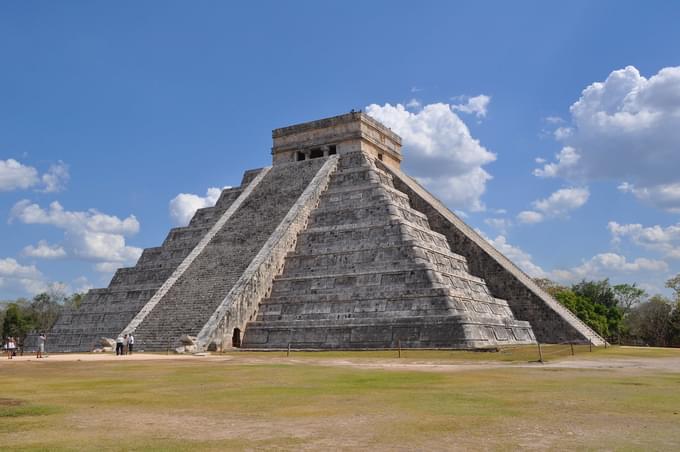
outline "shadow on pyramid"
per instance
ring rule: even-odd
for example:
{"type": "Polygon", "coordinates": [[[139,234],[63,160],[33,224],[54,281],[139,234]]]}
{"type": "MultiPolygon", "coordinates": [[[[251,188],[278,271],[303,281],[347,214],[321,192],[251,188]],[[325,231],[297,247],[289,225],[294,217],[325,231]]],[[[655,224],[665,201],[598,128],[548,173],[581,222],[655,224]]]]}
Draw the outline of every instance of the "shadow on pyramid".
{"type": "Polygon", "coordinates": [[[64,311],[49,335],[50,351],[87,351],[97,348],[103,339],[134,333],[137,351],[188,351],[221,350],[237,347],[252,349],[352,349],[421,348],[484,349],[510,345],[565,342],[603,344],[604,340],[535,284],[528,276],[401,170],[401,139],[389,129],[361,112],[353,113],[274,130],[273,166],[246,172],[240,187],[224,190],[215,206],[198,210],[188,226],[172,229],[161,247],[146,249],[134,267],[117,270],[108,288],[89,290],[79,309],[64,311]]]}

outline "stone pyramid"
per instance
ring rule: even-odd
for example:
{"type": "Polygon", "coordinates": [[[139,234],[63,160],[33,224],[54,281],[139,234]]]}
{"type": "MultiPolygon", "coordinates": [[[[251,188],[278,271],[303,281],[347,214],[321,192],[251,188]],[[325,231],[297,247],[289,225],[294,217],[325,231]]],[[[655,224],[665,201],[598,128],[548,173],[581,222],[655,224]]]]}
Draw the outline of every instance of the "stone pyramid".
{"type": "Polygon", "coordinates": [[[134,332],[138,349],[150,351],[176,348],[182,335],[196,337],[197,350],[221,350],[236,346],[255,349],[376,349],[397,347],[482,349],[512,344],[575,342],[604,343],[599,336],[537,286],[534,282],[421,186],[401,171],[401,140],[395,133],[360,111],[273,131],[273,166],[246,172],[240,187],[225,190],[214,207],[198,210],[188,226],[171,230],[162,246],[145,250],[134,268],[118,269],[108,288],[90,290],[79,309],[63,313],[49,336],[52,351],[83,351],[92,349],[99,338],[134,332]]]}

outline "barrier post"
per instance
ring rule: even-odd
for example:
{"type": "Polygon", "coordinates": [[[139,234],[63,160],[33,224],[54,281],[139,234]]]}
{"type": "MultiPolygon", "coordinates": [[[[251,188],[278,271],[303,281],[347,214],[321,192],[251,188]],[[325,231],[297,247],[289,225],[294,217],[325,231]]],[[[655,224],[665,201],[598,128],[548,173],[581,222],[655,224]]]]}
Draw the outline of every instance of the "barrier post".
{"type": "Polygon", "coordinates": [[[291,344],[289,343],[288,342],[287,351],[287,355],[285,356],[289,357],[290,355],[291,348],[291,344]]]}
{"type": "Polygon", "coordinates": [[[589,338],[589,351],[592,352],[592,338],[589,338]]]}
{"type": "Polygon", "coordinates": [[[570,342],[571,354],[573,357],[575,353],[574,352],[574,348],[573,343],[570,342]]]}
{"type": "Polygon", "coordinates": [[[401,358],[401,348],[400,341],[399,339],[397,343],[398,347],[398,358],[401,358]]]}
{"type": "Polygon", "coordinates": [[[540,342],[537,341],[538,350],[539,356],[539,362],[543,363],[544,362],[542,352],[541,346],[540,342]]]}

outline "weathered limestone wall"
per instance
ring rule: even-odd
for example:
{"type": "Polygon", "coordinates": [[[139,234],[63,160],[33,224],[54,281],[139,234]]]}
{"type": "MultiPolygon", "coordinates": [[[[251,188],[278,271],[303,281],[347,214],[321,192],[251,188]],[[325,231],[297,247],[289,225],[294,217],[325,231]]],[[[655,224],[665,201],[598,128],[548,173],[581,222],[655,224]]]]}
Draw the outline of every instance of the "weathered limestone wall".
{"type": "MultiPolygon", "coordinates": [[[[134,267],[119,269],[115,274],[108,288],[90,290],[86,295],[79,309],[65,311],[48,334],[48,350],[56,352],[81,351],[90,351],[101,337],[115,338],[153,296],[161,286],[187,256],[215,222],[229,207],[242,192],[241,187],[223,190],[216,206],[198,210],[187,227],[173,228],[168,234],[162,246],[145,249],[134,267]]],[[[258,170],[243,177],[257,174],[258,170]]],[[[28,348],[36,344],[27,343],[28,348]]]]}
{"type": "Polygon", "coordinates": [[[260,303],[270,293],[275,276],[281,272],[286,255],[294,249],[299,233],[306,226],[310,212],[317,206],[320,196],[327,188],[331,174],[336,170],[338,157],[332,155],[326,162],[251,263],[198,335],[198,349],[203,350],[208,349],[215,350],[231,347],[234,328],[244,331],[247,322],[255,317],[260,303]]]}
{"type": "Polygon", "coordinates": [[[177,278],[168,282],[169,287],[165,293],[160,293],[157,302],[146,311],[137,325],[131,325],[128,330],[134,330],[138,348],[146,350],[163,350],[174,348],[182,335],[196,336],[202,329],[230,291],[242,276],[248,267],[325,162],[324,158],[274,166],[258,181],[259,175],[250,183],[249,188],[257,182],[252,191],[226,220],[206,240],[205,246],[196,249],[197,256],[177,278]]]}
{"type": "Polygon", "coordinates": [[[262,301],[255,321],[247,323],[243,345],[249,348],[315,348],[367,349],[371,348],[412,347],[486,348],[504,344],[534,343],[530,324],[514,319],[506,301],[491,297],[483,280],[468,274],[466,258],[450,252],[446,238],[430,230],[426,216],[412,209],[407,196],[393,188],[390,175],[376,168],[370,155],[359,152],[340,156],[340,163],[318,205],[311,213],[307,227],[300,233],[295,250],[286,257],[282,274],[274,279],[271,294],[262,301]]]}
{"type": "Polygon", "coordinates": [[[426,215],[433,230],[445,236],[454,251],[466,257],[471,273],[483,278],[494,296],[508,300],[509,305],[516,318],[529,322],[538,341],[545,343],[584,342],[592,341],[594,345],[604,345],[604,340],[577,317],[534,283],[532,279],[493,247],[483,238],[446,208],[443,204],[412,179],[401,171],[383,167],[393,174],[395,187],[408,195],[414,208],[426,215]]]}
{"type": "MultiPolygon", "coordinates": [[[[206,234],[205,232],[198,243],[174,271],[163,283],[161,287],[157,290],[152,298],[144,305],[130,322],[124,329],[121,334],[126,334],[135,333],[137,329],[147,317],[168,293],[195,261],[224,226],[234,215],[268,173],[271,168],[263,168],[255,177],[251,179],[248,185],[239,196],[219,218],[206,234]]],[[[202,213],[197,213],[197,215],[202,215],[202,213]]]]}
{"type": "Polygon", "coordinates": [[[338,116],[277,129],[272,132],[273,142],[273,164],[277,164],[296,161],[297,151],[305,152],[316,147],[331,145],[336,146],[337,154],[341,155],[357,152],[364,152],[376,158],[380,156],[387,165],[399,168],[401,160],[401,138],[389,129],[372,118],[360,112],[354,112],[338,116]]]}

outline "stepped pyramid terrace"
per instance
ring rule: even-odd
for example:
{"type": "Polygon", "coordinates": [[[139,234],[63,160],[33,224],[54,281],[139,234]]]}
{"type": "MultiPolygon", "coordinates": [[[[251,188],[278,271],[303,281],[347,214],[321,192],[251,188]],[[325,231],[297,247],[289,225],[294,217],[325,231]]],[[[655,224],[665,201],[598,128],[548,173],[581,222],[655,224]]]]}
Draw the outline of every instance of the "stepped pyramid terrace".
{"type": "Polygon", "coordinates": [[[64,312],[49,334],[51,351],[89,351],[102,339],[133,332],[138,350],[163,351],[180,346],[182,336],[193,336],[196,350],[225,350],[236,346],[251,349],[341,349],[428,348],[482,349],[517,344],[569,342],[603,344],[603,339],[541,289],[530,278],[401,169],[402,156],[400,136],[362,112],[361,111],[273,130],[272,166],[245,171],[240,186],[224,190],[215,206],[198,210],[187,226],[171,229],[162,245],[144,250],[135,267],[118,269],[107,288],[89,290],[79,309],[64,312]]]}

